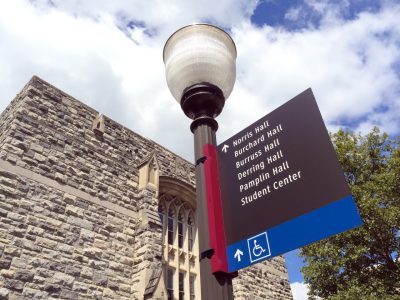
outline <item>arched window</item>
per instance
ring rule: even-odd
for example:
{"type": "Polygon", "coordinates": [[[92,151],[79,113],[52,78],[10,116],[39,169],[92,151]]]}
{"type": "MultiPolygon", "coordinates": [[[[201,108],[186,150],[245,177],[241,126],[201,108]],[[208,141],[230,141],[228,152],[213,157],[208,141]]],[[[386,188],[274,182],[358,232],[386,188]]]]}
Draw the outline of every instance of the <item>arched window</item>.
{"type": "Polygon", "coordinates": [[[184,213],[182,210],[179,214],[178,221],[178,246],[179,248],[183,248],[184,242],[184,213]]]}
{"type": "Polygon", "coordinates": [[[187,227],[188,239],[188,249],[189,251],[193,251],[194,242],[195,238],[195,229],[193,213],[190,213],[188,219],[187,227]]]}
{"type": "Polygon", "coordinates": [[[163,264],[164,280],[167,291],[168,299],[194,299],[194,294],[199,295],[200,291],[199,280],[200,280],[199,271],[199,256],[196,237],[196,233],[195,210],[193,206],[193,202],[188,201],[183,197],[166,193],[160,193],[159,206],[158,210],[161,224],[163,224],[163,264]]]}
{"type": "Polygon", "coordinates": [[[175,208],[174,204],[171,204],[168,209],[167,229],[167,238],[169,246],[174,244],[174,236],[175,218],[174,216],[175,212],[175,208]]]}
{"type": "Polygon", "coordinates": [[[173,289],[174,283],[173,285],[174,277],[174,271],[171,267],[167,268],[167,284],[166,289],[167,287],[167,292],[168,300],[173,300],[174,298],[174,287],[173,289]]]}
{"type": "MultiPolygon", "coordinates": [[[[160,203],[158,209],[159,219],[160,217],[160,223],[163,224],[163,228],[165,228],[164,223],[166,222],[165,217],[165,207],[163,203],[160,203]]],[[[162,236],[162,241],[164,244],[165,238],[165,232],[163,229],[162,236]]]]}

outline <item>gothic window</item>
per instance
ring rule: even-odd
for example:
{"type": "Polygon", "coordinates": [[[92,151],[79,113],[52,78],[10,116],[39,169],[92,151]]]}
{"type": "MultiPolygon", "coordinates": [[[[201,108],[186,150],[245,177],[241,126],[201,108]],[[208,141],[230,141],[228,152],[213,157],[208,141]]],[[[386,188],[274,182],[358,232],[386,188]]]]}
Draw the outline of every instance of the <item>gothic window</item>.
{"type": "Polygon", "coordinates": [[[178,246],[179,248],[183,248],[184,242],[184,218],[183,213],[181,213],[179,214],[178,223],[178,246]]]}
{"type": "Polygon", "coordinates": [[[187,229],[188,227],[188,247],[189,251],[192,251],[193,249],[195,234],[194,220],[193,215],[189,215],[188,220],[187,229]]]}
{"type": "Polygon", "coordinates": [[[184,300],[184,282],[185,274],[183,272],[179,272],[179,300],[184,300]]]}
{"type": "Polygon", "coordinates": [[[195,275],[191,274],[190,277],[189,287],[190,295],[190,300],[195,300],[195,279],[196,279],[195,275]]]}
{"type": "Polygon", "coordinates": [[[199,260],[196,236],[196,232],[194,208],[191,203],[177,196],[162,193],[160,196],[159,208],[158,210],[160,221],[163,226],[163,260],[164,280],[168,295],[168,299],[193,299],[196,290],[199,295],[199,282],[197,282],[199,273],[199,260]]]}
{"type": "MultiPolygon", "coordinates": [[[[161,224],[164,224],[165,220],[165,209],[163,205],[161,203],[158,208],[158,212],[161,224]]],[[[164,239],[165,233],[165,232],[163,229],[162,236],[162,241],[164,244],[165,237],[164,239]]]]}
{"type": "Polygon", "coordinates": [[[168,244],[171,245],[175,244],[174,243],[174,222],[175,224],[173,208],[174,207],[170,207],[168,211],[167,229],[168,244]]]}
{"type": "Polygon", "coordinates": [[[172,268],[168,268],[167,271],[167,290],[168,300],[174,300],[174,291],[173,287],[174,271],[172,268]]]}

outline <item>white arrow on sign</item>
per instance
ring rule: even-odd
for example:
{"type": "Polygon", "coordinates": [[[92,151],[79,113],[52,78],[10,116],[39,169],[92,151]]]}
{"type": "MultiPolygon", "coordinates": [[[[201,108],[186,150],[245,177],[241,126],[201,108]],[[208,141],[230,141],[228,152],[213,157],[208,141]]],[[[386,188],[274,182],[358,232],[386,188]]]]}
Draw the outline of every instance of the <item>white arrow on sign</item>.
{"type": "Polygon", "coordinates": [[[229,148],[229,146],[225,144],[222,149],[223,152],[226,153],[228,148],[229,148]]]}
{"type": "Polygon", "coordinates": [[[241,260],[241,255],[243,255],[243,252],[239,249],[238,248],[235,254],[234,255],[234,259],[235,257],[238,261],[239,263],[241,260]]]}

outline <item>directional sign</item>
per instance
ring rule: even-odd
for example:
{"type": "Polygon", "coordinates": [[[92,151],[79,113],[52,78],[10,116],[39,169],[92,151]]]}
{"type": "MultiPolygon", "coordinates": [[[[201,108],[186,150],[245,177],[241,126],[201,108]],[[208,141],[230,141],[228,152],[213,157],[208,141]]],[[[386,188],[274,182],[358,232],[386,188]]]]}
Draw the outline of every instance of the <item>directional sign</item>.
{"type": "Polygon", "coordinates": [[[223,145],[222,150],[224,153],[227,153],[227,151],[229,148],[229,146],[227,145],[223,145]]]}
{"type": "Polygon", "coordinates": [[[234,258],[239,262],[241,261],[241,257],[243,254],[243,252],[239,249],[237,249],[234,255],[234,258]]]}
{"type": "Polygon", "coordinates": [[[361,220],[340,166],[311,89],[310,88],[274,111],[219,145],[217,150],[226,242],[226,250],[228,261],[228,270],[232,272],[247,266],[284,253],[362,224],[361,220]]]}

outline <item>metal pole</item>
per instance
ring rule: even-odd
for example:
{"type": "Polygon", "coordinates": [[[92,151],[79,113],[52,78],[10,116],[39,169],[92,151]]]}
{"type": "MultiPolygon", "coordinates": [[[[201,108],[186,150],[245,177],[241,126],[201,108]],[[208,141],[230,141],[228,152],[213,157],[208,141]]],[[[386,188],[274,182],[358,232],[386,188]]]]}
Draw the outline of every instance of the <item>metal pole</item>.
{"type": "Polygon", "coordinates": [[[198,122],[194,121],[192,125],[192,131],[194,134],[195,154],[196,168],[196,194],[197,206],[196,211],[199,239],[200,265],[201,299],[206,300],[233,300],[232,278],[229,274],[221,273],[213,274],[211,270],[210,241],[209,236],[208,217],[206,195],[205,179],[204,164],[200,162],[203,157],[203,148],[205,144],[216,145],[216,138],[215,133],[217,126],[217,122],[212,119],[213,126],[207,122],[198,122]]]}

